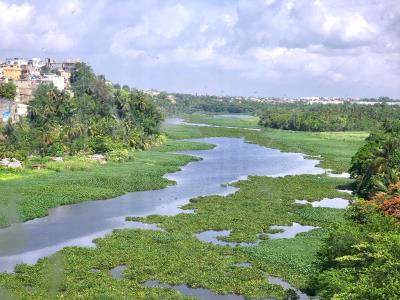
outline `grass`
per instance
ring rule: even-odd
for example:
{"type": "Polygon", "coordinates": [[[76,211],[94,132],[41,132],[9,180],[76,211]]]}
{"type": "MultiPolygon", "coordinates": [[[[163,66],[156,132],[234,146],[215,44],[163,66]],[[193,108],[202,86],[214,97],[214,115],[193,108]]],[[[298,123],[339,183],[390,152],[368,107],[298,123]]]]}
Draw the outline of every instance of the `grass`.
{"type": "Polygon", "coordinates": [[[79,157],[74,157],[68,158],[63,161],[49,161],[44,164],[44,166],[46,169],[58,172],[70,170],[71,171],[81,171],[88,170],[99,165],[99,162],[90,159],[85,157],[81,157],[77,156],[79,157]]]}
{"type": "MultiPolygon", "coordinates": [[[[272,129],[262,129],[260,132],[241,129],[221,128],[207,127],[170,125],[166,127],[166,131],[169,137],[173,139],[191,138],[212,137],[220,136],[229,137],[244,137],[249,142],[259,144],[267,147],[279,149],[283,151],[303,153],[312,156],[320,156],[321,163],[318,165],[324,168],[331,169],[336,172],[346,172],[349,168],[352,157],[358,149],[363,143],[368,134],[364,132],[307,132],[291,131],[272,129]]],[[[236,119],[230,119],[230,121],[236,122],[236,119]]]]}
{"type": "MultiPolygon", "coordinates": [[[[196,214],[180,214],[172,217],[155,215],[129,219],[158,224],[165,232],[146,230],[117,230],[104,238],[95,240],[97,248],[67,247],[50,257],[42,259],[34,266],[18,265],[15,274],[0,273],[0,297],[8,296],[26,299],[46,299],[50,297],[63,299],[190,299],[170,289],[146,288],[139,285],[147,280],[157,280],[166,284],[186,284],[191,287],[203,287],[220,294],[233,293],[244,295],[248,299],[267,297],[287,300],[287,293],[279,287],[268,283],[267,275],[280,276],[295,286],[305,289],[316,270],[314,261],[330,226],[343,220],[343,211],[338,209],[318,208],[293,203],[297,199],[316,201],[326,197],[350,198],[348,194],[335,190],[351,182],[347,179],[329,177],[325,175],[302,175],[276,178],[251,176],[248,180],[235,183],[240,189],[235,193],[228,196],[209,196],[192,199],[184,208],[195,210],[196,214]],[[207,230],[231,230],[231,235],[221,239],[237,242],[254,242],[260,233],[265,240],[256,246],[244,247],[218,246],[201,242],[193,234],[207,230]],[[292,239],[267,239],[271,225],[289,225],[293,222],[321,227],[316,230],[301,234],[292,239]],[[122,279],[117,280],[110,275],[109,270],[120,265],[128,266],[122,279]],[[239,262],[251,262],[251,268],[234,266],[239,262]]],[[[169,126],[167,130],[170,139],[164,145],[149,151],[135,153],[133,161],[92,166],[80,171],[24,171],[14,174],[18,177],[0,181],[1,201],[14,205],[22,219],[46,214],[49,207],[93,199],[109,198],[128,191],[162,188],[171,183],[161,177],[164,173],[176,171],[182,165],[195,158],[167,153],[171,151],[210,149],[212,145],[179,141],[172,139],[209,137],[213,136],[244,137],[250,142],[283,150],[322,156],[322,166],[331,168],[338,172],[345,171],[354,152],[362,143],[365,133],[310,133],[275,130],[250,131],[241,129],[211,128],[190,126],[169,126]]],[[[6,226],[16,218],[8,209],[7,218],[0,221],[6,226]]]]}
{"type": "Polygon", "coordinates": [[[315,208],[295,204],[293,200],[299,198],[318,200],[324,197],[350,196],[336,191],[337,186],[347,183],[346,179],[314,175],[303,175],[280,178],[252,177],[247,181],[240,181],[235,185],[241,188],[237,193],[224,197],[210,196],[193,199],[185,208],[196,210],[196,214],[180,214],[174,217],[152,216],[142,219],[146,222],[157,222],[166,232],[143,230],[117,230],[112,234],[96,240],[97,248],[68,247],[48,258],[43,258],[34,266],[21,265],[17,267],[15,275],[4,273],[0,274],[0,287],[7,289],[12,294],[24,299],[44,299],[54,289],[56,298],[79,299],[185,299],[173,290],[146,288],[139,285],[147,280],[156,280],[168,284],[186,284],[192,287],[203,287],[220,294],[229,293],[243,294],[247,299],[258,297],[274,297],[278,299],[286,299],[286,294],[280,287],[269,284],[266,279],[269,274],[282,277],[298,287],[305,288],[308,280],[315,272],[313,261],[325,235],[324,229],[298,235],[295,239],[285,240],[265,240],[257,246],[249,247],[238,247],[218,246],[201,242],[194,237],[194,233],[209,230],[232,229],[232,235],[228,240],[239,241],[254,241],[257,233],[267,232],[270,225],[276,224],[285,225],[295,222],[327,228],[335,222],[340,222],[343,214],[340,210],[315,208]],[[108,271],[120,264],[128,267],[122,279],[118,280],[112,278],[108,271]],[[54,287],[48,277],[58,264],[58,283],[54,287]],[[251,262],[251,268],[233,266],[239,262],[251,262]],[[326,214],[335,215],[334,219],[325,217],[326,214]],[[94,268],[99,272],[91,272],[94,268]]]}
{"type": "Polygon", "coordinates": [[[222,117],[218,115],[191,114],[185,117],[185,121],[191,123],[197,123],[215,125],[219,126],[223,126],[243,128],[262,128],[258,125],[259,117],[237,118],[230,118],[222,117]]]}
{"type": "Polygon", "coordinates": [[[41,170],[4,171],[0,171],[0,227],[8,226],[15,221],[15,217],[10,219],[10,207],[16,207],[18,220],[23,221],[47,215],[48,209],[62,205],[71,204],[89,200],[107,199],[121,195],[127,192],[159,189],[173,183],[161,177],[163,174],[177,171],[180,167],[198,158],[164,152],[170,150],[174,151],[196,149],[210,149],[212,145],[206,144],[168,141],[165,146],[157,147],[150,151],[137,152],[133,153],[133,160],[122,163],[111,162],[104,165],[98,163],[77,158],[61,162],[53,162],[49,163],[50,170],[41,170]]]}

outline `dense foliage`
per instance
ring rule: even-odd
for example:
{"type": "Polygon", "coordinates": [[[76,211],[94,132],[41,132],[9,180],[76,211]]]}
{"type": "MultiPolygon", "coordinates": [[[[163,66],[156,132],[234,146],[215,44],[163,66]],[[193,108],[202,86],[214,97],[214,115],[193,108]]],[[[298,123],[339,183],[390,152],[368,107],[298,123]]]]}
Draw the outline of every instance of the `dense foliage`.
{"type": "Polygon", "coordinates": [[[164,114],[169,115],[191,114],[196,112],[215,113],[246,113],[253,114],[262,109],[267,104],[248,100],[237,99],[230,97],[204,96],[187,94],[172,94],[160,93],[159,95],[153,96],[155,103],[163,110],[164,114]]]}
{"type": "Polygon", "coordinates": [[[12,81],[9,81],[9,82],[1,84],[0,85],[0,98],[4,98],[10,100],[14,100],[14,99],[16,95],[16,87],[12,81]]]}
{"type": "Polygon", "coordinates": [[[316,279],[315,288],[318,294],[324,298],[333,299],[400,299],[400,254],[398,250],[400,246],[400,182],[399,178],[400,162],[400,121],[385,123],[384,130],[373,133],[367,139],[367,143],[361,147],[352,159],[351,174],[355,180],[357,193],[369,199],[359,199],[347,210],[347,221],[341,223],[331,231],[320,254],[320,274],[316,279]]]}
{"type": "Polygon", "coordinates": [[[367,143],[362,147],[358,151],[353,158],[350,170],[351,176],[356,179],[356,191],[360,196],[369,197],[379,191],[387,191],[388,186],[400,180],[399,176],[400,168],[400,120],[394,122],[386,123],[383,130],[377,131],[371,134],[367,139],[367,143]]]}
{"type": "Polygon", "coordinates": [[[81,151],[98,153],[102,153],[131,148],[146,148],[159,136],[159,125],[162,119],[161,114],[152,101],[141,92],[127,88],[123,89],[107,84],[103,77],[97,77],[93,72],[90,67],[84,64],[79,64],[72,77],[73,97],[65,91],[61,92],[52,85],[41,85],[36,92],[34,99],[30,102],[28,117],[20,119],[17,123],[8,123],[2,130],[5,140],[0,147],[0,154],[23,158],[31,154],[50,155],[75,154],[81,151]]]}
{"type": "Polygon", "coordinates": [[[316,281],[316,288],[319,295],[326,299],[400,299],[400,251],[400,226],[396,219],[381,214],[379,210],[376,210],[376,206],[362,200],[350,208],[348,212],[348,222],[341,223],[333,230],[325,241],[325,245],[320,254],[321,260],[321,269],[316,281]]]}
{"type": "Polygon", "coordinates": [[[290,130],[311,131],[361,131],[374,129],[380,127],[383,122],[398,119],[400,112],[400,107],[384,104],[364,105],[347,103],[341,104],[315,104],[309,105],[302,103],[297,104],[290,104],[270,106],[262,111],[260,118],[260,125],[273,128],[290,130]]]}

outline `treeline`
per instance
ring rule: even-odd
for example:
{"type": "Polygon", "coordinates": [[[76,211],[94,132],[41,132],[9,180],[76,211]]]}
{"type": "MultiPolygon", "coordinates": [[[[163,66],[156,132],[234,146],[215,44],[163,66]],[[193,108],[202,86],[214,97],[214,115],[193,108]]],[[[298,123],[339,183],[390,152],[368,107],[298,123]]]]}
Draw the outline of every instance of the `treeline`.
{"type": "Polygon", "coordinates": [[[28,116],[15,123],[8,122],[1,130],[0,157],[16,157],[23,160],[30,155],[52,156],[73,155],[80,152],[99,153],[125,150],[131,148],[146,148],[159,137],[159,126],[163,116],[151,100],[141,92],[127,87],[122,88],[108,84],[103,76],[96,76],[88,65],[81,63],[77,67],[71,78],[73,96],[64,91],[60,91],[52,85],[41,85],[37,90],[33,100],[29,103],[28,116]]]}
{"type": "Polygon", "coordinates": [[[320,253],[319,265],[320,269],[313,285],[314,290],[325,299],[400,299],[400,152],[400,120],[384,124],[383,129],[372,134],[368,137],[365,145],[361,147],[353,158],[350,172],[355,181],[355,192],[360,198],[347,209],[345,222],[339,222],[330,232],[320,253]]]}
{"type": "Polygon", "coordinates": [[[207,96],[203,95],[198,96],[189,94],[171,94],[161,93],[158,95],[153,97],[153,99],[157,105],[161,108],[164,114],[169,116],[185,114],[190,114],[198,112],[213,113],[242,113],[253,114],[265,107],[265,103],[258,102],[247,100],[233,99],[230,97],[207,96]]]}
{"type": "Polygon", "coordinates": [[[378,127],[385,122],[398,119],[400,114],[400,106],[392,106],[385,104],[363,105],[351,103],[337,104],[313,104],[309,105],[302,103],[298,104],[286,104],[271,106],[264,109],[260,115],[260,125],[267,127],[279,129],[303,131],[357,131],[370,130],[378,127]]]}

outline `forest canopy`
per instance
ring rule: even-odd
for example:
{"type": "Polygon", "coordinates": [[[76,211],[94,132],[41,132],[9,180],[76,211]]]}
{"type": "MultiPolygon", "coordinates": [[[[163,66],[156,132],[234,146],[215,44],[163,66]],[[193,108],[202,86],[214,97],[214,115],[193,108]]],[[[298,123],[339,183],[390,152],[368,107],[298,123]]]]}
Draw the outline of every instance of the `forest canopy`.
{"type": "Polygon", "coordinates": [[[40,85],[28,107],[28,117],[19,119],[16,123],[9,122],[1,130],[4,139],[0,143],[0,156],[24,158],[31,154],[50,155],[72,155],[82,151],[92,153],[104,153],[112,151],[133,148],[146,148],[157,139],[160,133],[159,126],[162,120],[162,115],[151,100],[141,92],[127,87],[123,89],[106,82],[103,76],[96,76],[90,67],[83,63],[79,63],[72,75],[71,82],[74,94],[73,96],[64,91],[60,91],[52,85],[40,85]]]}
{"type": "Polygon", "coordinates": [[[373,105],[362,105],[353,103],[335,104],[313,104],[309,105],[302,103],[297,104],[291,104],[271,106],[264,109],[260,115],[260,125],[267,127],[287,130],[310,131],[369,131],[378,128],[385,122],[398,119],[400,114],[400,106],[391,106],[384,103],[377,103],[373,105]]]}

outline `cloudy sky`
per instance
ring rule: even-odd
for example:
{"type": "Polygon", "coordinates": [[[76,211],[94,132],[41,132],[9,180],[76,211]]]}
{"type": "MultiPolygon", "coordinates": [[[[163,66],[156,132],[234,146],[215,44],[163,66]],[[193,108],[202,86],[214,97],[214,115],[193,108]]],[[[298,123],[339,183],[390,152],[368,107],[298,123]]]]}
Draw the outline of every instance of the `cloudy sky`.
{"type": "Polygon", "coordinates": [[[233,95],[284,96],[335,96],[373,97],[384,95],[400,98],[400,0],[179,0],[56,0],[18,1],[0,0],[0,57],[36,57],[79,58],[92,65],[95,71],[113,81],[145,89],[153,88],[167,91],[233,95]]]}

